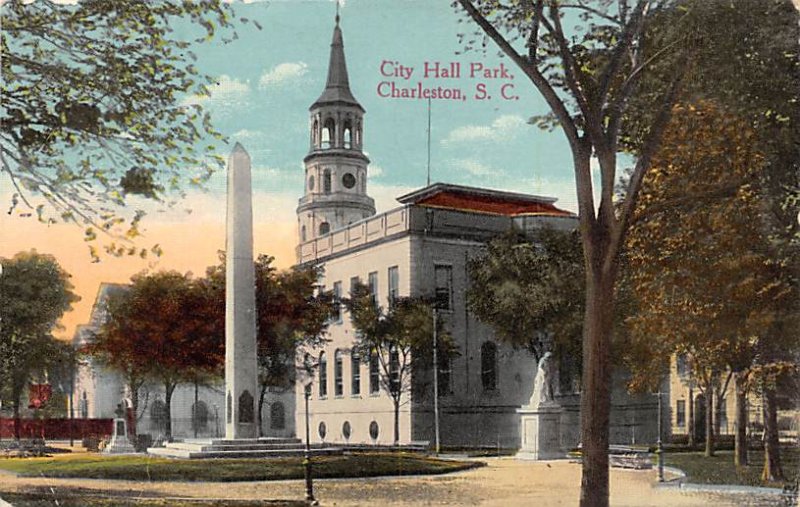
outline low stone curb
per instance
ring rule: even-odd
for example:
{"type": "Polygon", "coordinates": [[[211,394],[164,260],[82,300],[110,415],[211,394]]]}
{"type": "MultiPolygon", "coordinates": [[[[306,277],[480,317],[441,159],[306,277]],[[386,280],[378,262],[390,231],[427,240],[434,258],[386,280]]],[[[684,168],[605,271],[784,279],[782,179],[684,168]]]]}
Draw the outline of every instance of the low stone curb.
{"type": "Polygon", "coordinates": [[[752,486],[715,484],[701,484],[684,482],[686,478],[686,473],[677,468],[671,467],[664,467],[664,471],[676,475],[677,477],[668,481],[655,483],[655,488],[672,489],[677,489],[688,492],[707,493],[741,494],[767,496],[783,497],[787,497],[787,493],[783,489],[752,486]]]}

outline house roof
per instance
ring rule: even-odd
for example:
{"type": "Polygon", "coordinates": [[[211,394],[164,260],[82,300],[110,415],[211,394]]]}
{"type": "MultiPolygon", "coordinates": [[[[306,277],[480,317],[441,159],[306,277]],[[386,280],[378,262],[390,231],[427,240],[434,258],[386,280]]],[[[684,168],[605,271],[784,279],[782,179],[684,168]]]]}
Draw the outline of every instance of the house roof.
{"type": "Polygon", "coordinates": [[[436,183],[397,198],[400,203],[421,206],[509,216],[536,215],[574,217],[574,213],[555,207],[556,198],[489,189],[442,183],[436,183]]]}

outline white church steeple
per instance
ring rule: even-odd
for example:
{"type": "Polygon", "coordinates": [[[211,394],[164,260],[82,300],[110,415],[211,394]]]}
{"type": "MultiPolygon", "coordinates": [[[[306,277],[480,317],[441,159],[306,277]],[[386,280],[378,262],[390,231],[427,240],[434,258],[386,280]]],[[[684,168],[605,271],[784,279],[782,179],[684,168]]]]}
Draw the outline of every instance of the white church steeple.
{"type": "Polygon", "coordinates": [[[363,116],[365,111],[355,98],[350,90],[342,36],[337,13],[331,48],[326,86],[321,95],[310,107],[310,151],[304,159],[305,171],[305,190],[297,209],[300,242],[309,241],[334,230],[375,214],[374,200],[366,194],[367,167],[369,160],[363,152],[363,116]]]}

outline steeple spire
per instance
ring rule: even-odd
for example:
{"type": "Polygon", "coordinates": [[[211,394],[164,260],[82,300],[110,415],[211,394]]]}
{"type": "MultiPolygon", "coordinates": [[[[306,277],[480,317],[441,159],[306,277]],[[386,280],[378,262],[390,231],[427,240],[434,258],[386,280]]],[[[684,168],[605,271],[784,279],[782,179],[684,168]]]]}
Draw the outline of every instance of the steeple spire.
{"type": "Polygon", "coordinates": [[[345,58],[342,32],[340,26],[339,5],[337,1],[337,10],[331,46],[327,79],[325,88],[322,94],[311,107],[312,109],[321,105],[328,104],[343,104],[355,106],[363,110],[362,106],[358,102],[351,93],[349,86],[349,81],[345,58]]]}

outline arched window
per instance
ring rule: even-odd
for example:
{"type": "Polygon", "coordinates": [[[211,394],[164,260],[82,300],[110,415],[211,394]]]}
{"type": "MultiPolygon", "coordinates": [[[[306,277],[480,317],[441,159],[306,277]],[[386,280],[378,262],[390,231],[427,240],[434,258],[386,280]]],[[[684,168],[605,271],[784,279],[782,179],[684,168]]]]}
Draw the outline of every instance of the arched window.
{"type": "Polygon", "coordinates": [[[400,370],[400,356],[398,348],[396,346],[392,346],[389,351],[389,370],[390,388],[392,393],[398,393],[402,387],[401,385],[400,370]]]}
{"type": "Polygon", "coordinates": [[[495,344],[491,342],[485,342],[481,347],[481,378],[484,391],[485,390],[495,390],[497,385],[497,348],[495,344]]]}
{"type": "Polygon", "coordinates": [[[334,356],[334,392],[335,396],[343,396],[343,363],[342,352],[337,349],[334,356]]]}
{"type": "Polygon", "coordinates": [[[332,189],[332,183],[331,172],[329,169],[325,169],[323,175],[323,193],[327,194],[331,193],[332,189]]]}
{"type": "Polygon", "coordinates": [[[209,413],[207,404],[201,400],[192,405],[193,429],[200,430],[206,430],[208,426],[209,413]]]}
{"type": "Polygon", "coordinates": [[[307,226],[303,225],[301,227],[301,241],[304,242],[306,241],[307,235],[306,227],[307,226]]]}
{"type": "Polygon", "coordinates": [[[270,408],[270,425],[271,429],[280,430],[285,429],[285,410],[284,405],[280,402],[273,402],[270,408]]]}
{"type": "Polygon", "coordinates": [[[327,222],[321,222],[319,226],[319,235],[324,235],[329,233],[330,231],[330,224],[327,222]]]}
{"type": "Polygon", "coordinates": [[[348,149],[352,148],[352,123],[350,120],[346,120],[344,124],[343,137],[343,142],[344,148],[348,149]]]}
{"type": "Polygon", "coordinates": [[[318,394],[320,398],[325,398],[327,395],[327,360],[325,352],[321,352],[319,356],[319,381],[318,394]]]}
{"type": "Polygon", "coordinates": [[[360,357],[357,351],[351,351],[351,394],[355,396],[360,394],[360,357]]]}
{"type": "Polygon", "coordinates": [[[379,393],[380,389],[380,368],[379,359],[376,352],[374,350],[370,352],[369,363],[369,382],[370,394],[375,394],[379,393]]]}
{"type": "Polygon", "coordinates": [[[168,415],[165,402],[157,398],[152,404],[150,410],[151,425],[158,431],[166,431],[166,424],[168,415]]]}
{"type": "Polygon", "coordinates": [[[325,121],[322,133],[322,148],[329,148],[333,147],[333,142],[335,134],[335,121],[331,118],[329,118],[325,121]]]}
{"type": "Polygon", "coordinates": [[[362,144],[362,127],[360,122],[358,122],[355,131],[355,147],[360,148],[362,144]]]}
{"type": "Polygon", "coordinates": [[[315,118],[313,122],[311,137],[313,147],[318,148],[319,146],[319,123],[318,119],[315,118]]]}
{"type": "Polygon", "coordinates": [[[86,418],[88,418],[88,401],[87,392],[83,390],[82,397],[82,398],[80,402],[80,409],[81,417],[85,419],[86,418]]]}

